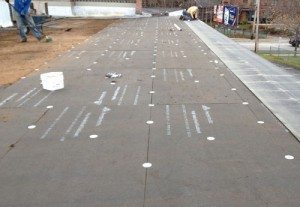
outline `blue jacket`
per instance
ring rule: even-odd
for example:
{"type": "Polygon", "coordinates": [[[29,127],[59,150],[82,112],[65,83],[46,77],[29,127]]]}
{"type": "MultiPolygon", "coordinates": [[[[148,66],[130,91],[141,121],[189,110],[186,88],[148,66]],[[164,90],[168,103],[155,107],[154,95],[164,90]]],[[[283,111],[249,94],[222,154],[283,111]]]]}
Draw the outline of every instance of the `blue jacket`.
{"type": "Polygon", "coordinates": [[[25,15],[29,13],[29,9],[31,2],[31,0],[15,0],[14,3],[15,10],[21,15],[25,15]]]}

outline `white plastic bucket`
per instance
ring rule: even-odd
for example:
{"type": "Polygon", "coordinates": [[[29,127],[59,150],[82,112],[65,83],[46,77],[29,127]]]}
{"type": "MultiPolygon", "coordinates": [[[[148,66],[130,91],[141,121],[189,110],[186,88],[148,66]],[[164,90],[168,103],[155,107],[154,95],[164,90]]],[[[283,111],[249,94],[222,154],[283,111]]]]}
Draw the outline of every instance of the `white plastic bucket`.
{"type": "Polygon", "coordinates": [[[45,73],[40,75],[41,83],[43,87],[43,89],[53,91],[61,89],[65,88],[64,87],[64,79],[63,72],[48,72],[50,73],[45,73]]]}

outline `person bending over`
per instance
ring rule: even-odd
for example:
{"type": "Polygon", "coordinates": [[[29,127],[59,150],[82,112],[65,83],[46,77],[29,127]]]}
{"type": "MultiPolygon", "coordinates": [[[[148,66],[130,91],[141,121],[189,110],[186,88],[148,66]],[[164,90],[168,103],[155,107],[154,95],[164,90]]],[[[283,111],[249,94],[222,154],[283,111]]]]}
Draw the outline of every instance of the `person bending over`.
{"type": "Polygon", "coordinates": [[[189,13],[191,16],[192,20],[194,20],[198,19],[199,13],[199,8],[196,6],[190,6],[192,7],[188,8],[187,13],[189,13]]]}
{"type": "Polygon", "coordinates": [[[193,7],[190,7],[186,10],[183,11],[182,14],[179,19],[185,21],[185,20],[189,21],[198,19],[199,14],[199,10],[198,7],[195,6],[191,6],[193,7]]]}

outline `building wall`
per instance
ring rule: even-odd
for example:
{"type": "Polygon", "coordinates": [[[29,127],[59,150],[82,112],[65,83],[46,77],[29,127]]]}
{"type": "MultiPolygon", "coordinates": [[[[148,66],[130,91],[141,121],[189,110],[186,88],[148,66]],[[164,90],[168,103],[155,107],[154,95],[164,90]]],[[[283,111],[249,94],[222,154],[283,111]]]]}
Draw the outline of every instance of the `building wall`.
{"type": "Polygon", "coordinates": [[[35,1],[33,2],[34,6],[34,7],[37,13],[37,15],[46,14],[47,14],[46,9],[45,3],[47,2],[39,1],[35,1]]]}
{"type": "Polygon", "coordinates": [[[32,2],[36,11],[37,15],[46,14],[48,10],[48,15],[57,16],[71,17],[74,16],[72,10],[72,2],[71,4],[70,0],[55,0],[57,1],[51,0],[33,0],[32,2]]]}
{"type": "Polygon", "coordinates": [[[74,16],[73,11],[73,3],[69,1],[48,1],[48,9],[49,15],[56,16],[70,17],[74,16]]]}
{"type": "Polygon", "coordinates": [[[89,16],[94,17],[121,16],[130,16],[135,15],[135,4],[131,3],[127,3],[105,2],[77,2],[74,6],[74,15],[77,16],[89,16]]]}
{"type": "Polygon", "coordinates": [[[34,6],[38,14],[46,13],[46,8],[45,3],[48,3],[48,14],[53,16],[74,17],[111,17],[130,16],[135,15],[136,9],[135,10],[136,3],[128,3],[127,4],[125,0],[124,3],[115,1],[115,2],[90,1],[85,1],[59,0],[33,0],[34,6]]]}
{"type": "Polygon", "coordinates": [[[13,24],[11,20],[10,12],[8,4],[5,1],[1,0],[0,0],[0,27],[6,27],[13,26],[13,24]]]}

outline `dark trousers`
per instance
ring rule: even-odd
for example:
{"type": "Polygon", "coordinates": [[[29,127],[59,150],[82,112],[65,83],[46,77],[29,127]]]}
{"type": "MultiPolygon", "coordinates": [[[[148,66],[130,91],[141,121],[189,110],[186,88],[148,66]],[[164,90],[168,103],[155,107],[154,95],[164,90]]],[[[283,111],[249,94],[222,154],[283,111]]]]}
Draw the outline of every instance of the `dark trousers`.
{"type": "Polygon", "coordinates": [[[183,20],[190,20],[191,21],[192,20],[192,16],[186,11],[183,11],[182,16],[183,16],[183,20]]]}

